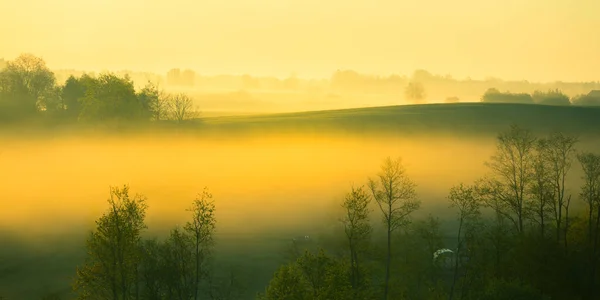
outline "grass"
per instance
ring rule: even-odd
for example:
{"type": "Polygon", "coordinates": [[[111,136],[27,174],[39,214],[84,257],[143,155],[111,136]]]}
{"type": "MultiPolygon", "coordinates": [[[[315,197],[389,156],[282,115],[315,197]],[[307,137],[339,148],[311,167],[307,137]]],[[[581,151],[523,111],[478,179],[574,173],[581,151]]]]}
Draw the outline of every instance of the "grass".
{"type": "Polygon", "coordinates": [[[510,124],[515,123],[536,131],[544,131],[561,130],[567,133],[586,134],[596,135],[600,130],[600,107],[557,106],[495,103],[457,103],[453,104],[435,104],[392,106],[289,113],[267,114],[247,116],[232,116],[210,117],[189,122],[188,129],[212,132],[225,132],[229,131],[241,133],[262,132],[267,133],[296,131],[301,132],[317,132],[328,131],[352,134],[377,133],[390,133],[402,135],[437,133],[487,135],[496,133],[507,128],[510,124]]]}

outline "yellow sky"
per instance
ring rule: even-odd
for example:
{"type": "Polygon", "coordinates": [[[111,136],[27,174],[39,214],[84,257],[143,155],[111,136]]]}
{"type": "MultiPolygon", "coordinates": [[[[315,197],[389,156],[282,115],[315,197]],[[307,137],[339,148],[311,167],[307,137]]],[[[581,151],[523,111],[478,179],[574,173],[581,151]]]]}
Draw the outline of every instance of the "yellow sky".
{"type": "Polygon", "coordinates": [[[576,81],[600,80],[600,0],[425,0],[413,1],[391,0],[80,0],[0,0],[2,9],[0,21],[0,57],[12,59],[22,52],[30,52],[44,57],[51,68],[102,69],[127,69],[163,72],[173,67],[190,67],[203,74],[228,73],[286,76],[293,72],[302,77],[328,77],[337,68],[350,68],[361,72],[387,74],[392,73],[410,74],[414,69],[423,68],[434,73],[449,74],[459,78],[495,76],[506,79],[525,79],[533,81],[571,80],[576,81]]]}

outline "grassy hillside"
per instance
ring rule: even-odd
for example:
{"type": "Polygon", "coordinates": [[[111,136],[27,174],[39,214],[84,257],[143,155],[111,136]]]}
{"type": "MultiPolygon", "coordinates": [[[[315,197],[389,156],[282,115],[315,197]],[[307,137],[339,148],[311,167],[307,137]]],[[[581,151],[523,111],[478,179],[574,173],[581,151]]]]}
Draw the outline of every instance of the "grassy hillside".
{"type": "Polygon", "coordinates": [[[266,131],[270,132],[291,131],[315,131],[330,130],[350,133],[373,132],[403,134],[418,134],[432,132],[444,132],[456,134],[483,134],[496,133],[504,129],[513,122],[536,131],[562,130],[566,132],[580,134],[593,134],[600,133],[600,108],[590,107],[530,105],[522,104],[464,103],[455,104],[436,104],[393,106],[335,110],[244,116],[229,116],[205,118],[192,123],[202,122],[198,129],[222,131],[266,131]]]}

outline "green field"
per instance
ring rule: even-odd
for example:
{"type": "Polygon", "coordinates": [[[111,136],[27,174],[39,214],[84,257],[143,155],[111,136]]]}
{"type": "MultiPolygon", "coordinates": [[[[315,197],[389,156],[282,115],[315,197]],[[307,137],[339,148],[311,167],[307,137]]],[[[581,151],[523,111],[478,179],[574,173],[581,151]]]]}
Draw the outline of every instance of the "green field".
{"type": "Polygon", "coordinates": [[[457,103],[455,104],[435,104],[377,107],[319,111],[241,116],[230,116],[214,117],[202,119],[196,129],[223,131],[250,132],[256,130],[260,132],[295,131],[307,131],[320,132],[324,130],[342,131],[351,134],[376,133],[390,133],[402,135],[439,133],[460,134],[494,134],[504,129],[512,122],[536,131],[545,131],[560,130],[571,133],[584,134],[595,134],[600,132],[600,107],[557,106],[491,103],[457,103]]]}

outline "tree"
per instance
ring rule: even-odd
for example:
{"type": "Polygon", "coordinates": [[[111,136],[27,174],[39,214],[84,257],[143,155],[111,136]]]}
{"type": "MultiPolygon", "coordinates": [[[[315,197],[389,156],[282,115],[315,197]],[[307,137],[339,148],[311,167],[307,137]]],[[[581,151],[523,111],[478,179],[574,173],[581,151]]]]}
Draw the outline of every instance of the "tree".
{"type": "Polygon", "coordinates": [[[167,96],[160,89],[159,91],[158,85],[148,82],[144,88],[138,93],[138,98],[144,109],[144,111],[148,113],[150,118],[156,121],[158,121],[166,119],[169,111],[167,96]]]}
{"type": "Polygon", "coordinates": [[[565,135],[559,132],[553,132],[548,138],[546,147],[544,153],[550,166],[550,173],[553,191],[553,205],[554,217],[556,224],[556,237],[558,242],[560,240],[562,223],[564,217],[563,239],[566,252],[567,250],[567,235],[569,223],[569,211],[571,195],[566,196],[566,188],[565,183],[567,175],[571,167],[575,152],[574,147],[578,140],[576,137],[565,135]]]}
{"type": "Polygon", "coordinates": [[[265,294],[259,298],[263,300],[298,300],[311,299],[307,287],[307,283],[298,265],[296,264],[288,264],[280,267],[274,275],[266,289],[265,294]]]}
{"type": "Polygon", "coordinates": [[[81,111],[81,102],[85,95],[88,88],[94,83],[94,79],[88,75],[85,74],[78,78],[71,76],[67,79],[64,86],[62,87],[61,96],[64,102],[66,111],[69,118],[77,118],[81,111]]]}
{"type": "Polygon", "coordinates": [[[133,83],[128,76],[122,78],[110,73],[100,75],[88,87],[86,91],[85,97],[81,100],[82,106],[80,117],[82,119],[93,121],[104,121],[115,120],[119,121],[128,120],[137,120],[144,117],[144,109],[137,97],[135,92],[133,83]]]}
{"type": "Polygon", "coordinates": [[[451,203],[450,207],[458,209],[458,215],[459,225],[457,237],[457,247],[455,253],[454,268],[454,272],[452,284],[450,292],[449,299],[453,299],[455,287],[458,279],[458,271],[460,264],[460,259],[462,254],[463,242],[463,226],[474,219],[479,216],[479,203],[476,194],[476,190],[472,187],[461,184],[451,188],[449,194],[448,199],[451,203]]]}
{"type": "Polygon", "coordinates": [[[549,90],[546,92],[537,91],[537,90],[533,92],[532,98],[535,103],[549,105],[571,105],[569,97],[557,89],[555,90],[549,90]]]}
{"type": "Polygon", "coordinates": [[[146,227],[144,222],[147,206],[145,197],[140,195],[129,197],[129,187],[126,185],[121,188],[111,188],[108,202],[110,208],[96,223],[96,229],[91,234],[86,243],[88,252],[84,266],[77,269],[77,274],[74,285],[74,290],[79,293],[79,299],[130,299],[139,297],[139,274],[141,258],[141,233],[146,227]]]}
{"type": "Polygon", "coordinates": [[[323,249],[320,249],[316,255],[306,250],[296,261],[283,266],[277,271],[267,287],[265,294],[260,296],[259,299],[268,300],[290,299],[336,300],[354,299],[352,292],[352,288],[348,280],[347,267],[341,262],[327,255],[323,249]]]}
{"type": "Polygon", "coordinates": [[[552,208],[554,198],[551,175],[551,166],[545,154],[548,148],[548,143],[546,139],[539,139],[536,144],[536,149],[533,161],[533,176],[531,184],[530,191],[532,198],[530,210],[532,219],[540,226],[540,236],[544,237],[546,233],[546,225],[553,215],[552,208]]]}
{"type": "Polygon", "coordinates": [[[192,206],[188,211],[192,213],[192,218],[191,222],[187,222],[184,228],[186,232],[190,237],[193,244],[194,279],[194,299],[197,300],[198,296],[200,281],[206,274],[203,268],[206,263],[209,254],[214,241],[214,232],[216,224],[215,214],[215,205],[212,199],[212,194],[209,193],[206,187],[201,194],[195,199],[192,206]]]}
{"type": "Polygon", "coordinates": [[[169,106],[171,113],[173,119],[180,123],[187,119],[193,118],[195,112],[193,110],[193,102],[191,98],[185,94],[181,93],[182,94],[178,94],[169,96],[169,106]]]}
{"type": "Polygon", "coordinates": [[[13,61],[9,61],[4,69],[0,73],[0,100],[6,103],[0,103],[7,108],[11,110],[13,114],[17,114],[21,116],[29,116],[34,114],[42,108],[46,106],[45,100],[47,95],[52,94],[55,84],[55,76],[46,65],[44,60],[31,54],[22,54],[13,61]]]}
{"type": "Polygon", "coordinates": [[[499,214],[511,220],[515,226],[516,230],[519,234],[523,233],[524,220],[527,215],[526,205],[527,193],[532,181],[532,175],[533,159],[535,143],[536,139],[529,130],[523,129],[516,125],[511,125],[509,130],[498,135],[496,146],[496,152],[486,164],[491,169],[492,174],[483,190],[483,200],[486,205],[493,209],[499,214]]]}
{"type": "Polygon", "coordinates": [[[142,283],[140,295],[142,299],[157,300],[165,299],[167,290],[165,287],[165,276],[166,270],[164,262],[164,244],[159,242],[155,239],[151,239],[143,242],[142,253],[142,264],[140,272],[142,283]]]}
{"type": "Polygon", "coordinates": [[[415,183],[407,176],[405,169],[400,158],[393,160],[390,156],[383,161],[380,172],[375,179],[370,178],[368,184],[374,198],[383,215],[383,221],[386,228],[387,235],[386,266],[384,289],[384,299],[387,299],[389,291],[390,270],[391,262],[391,245],[392,233],[397,229],[404,225],[408,224],[408,218],[411,213],[419,209],[420,205],[420,201],[416,199],[415,183]]]}
{"type": "Polygon", "coordinates": [[[346,238],[348,242],[348,246],[350,254],[351,282],[352,287],[356,290],[360,289],[364,279],[361,273],[362,265],[362,256],[365,250],[368,246],[368,243],[372,229],[369,220],[369,215],[370,211],[369,206],[371,199],[362,186],[357,188],[353,187],[351,191],[346,196],[342,206],[345,211],[345,215],[341,221],[344,226],[346,238]]]}
{"type": "Polygon", "coordinates": [[[583,177],[584,183],[581,189],[581,196],[588,206],[588,234],[589,260],[590,272],[588,285],[589,289],[589,299],[594,299],[595,290],[596,274],[598,266],[599,247],[600,237],[600,155],[588,152],[578,154],[578,159],[583,169],[584,173],[583,177]]]}
{"type": "Polygon", "coordinates": [[[495,88],[490,88],[482,95],[481,102],[498,103],[514,103],[529,104],[533,104],[534,101],[531,95],[526,93],[513,93],[507,92],[503,93],[495,88]]]}
{"type": "Polygon", "coordinates": [[[409,82],[405,89],[405,97],[410,101],[417,104],[422,102],[425,98],[426,97],[425,90],[422,84],[418,82],[409,82]]]}
{"type": "Polygon", "coordinates": [[[183,300],[192,299],[195,295],[194,288],[196,287],[195,280],[195,273],[196,269],[195,265],[190,262],[195,262],[194,251],[194,243],[189,235],[185,231],[178,227],[171,231],[169,238],[165,241],[164,252],[164,262],[165,266],[163,279],[167,292],[167,299],[176,299],[183,300]]]}

